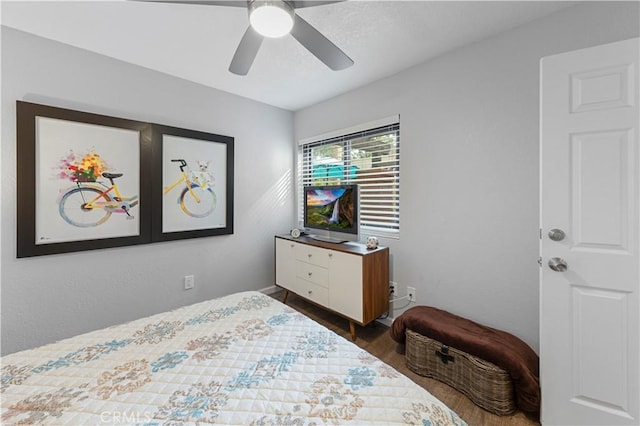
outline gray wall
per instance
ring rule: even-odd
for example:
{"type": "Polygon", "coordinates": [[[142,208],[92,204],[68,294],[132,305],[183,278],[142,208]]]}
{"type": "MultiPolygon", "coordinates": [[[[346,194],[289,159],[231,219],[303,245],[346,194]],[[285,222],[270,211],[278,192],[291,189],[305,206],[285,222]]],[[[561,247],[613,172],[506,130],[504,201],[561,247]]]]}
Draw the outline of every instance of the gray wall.
{"type": "Polygon", "coordinates": [[[2,353],[6,354],[99,328],[240,290],[261,289],[273,285],[273,235],[288,230],[293,221],[292,146],[293,113],[82,50],[2,27],[2,206],[1,287],[2,353]],[[96,113],[165,124],[235,137],[235,233],[231,235],[16,260],[16,155],[15,100],[23,100],[96,113]],[[184,291],[182,280],[187,273],[195,275],[196,289],[184,291]]]}
{"type": "MultiPolygon", "coordinates": [[[[436,306],[517,335],[538,350],[538,232],[539,186],[538,155],[539,61],[542,56],[639,36],[639,3],[587,2],[455,51],[391,77],[295,113],[294,122],[296,140],[399,113],[401,117],[401,235],[399,240],[382,239],[382,244],[390,246],[392,255],[392,279],[398,282],[402,295],[408,285],[416,287],[418,303],[436,306]]],[[[407,306],[398,301],[391,316],[398,316],[407,306]]]]}

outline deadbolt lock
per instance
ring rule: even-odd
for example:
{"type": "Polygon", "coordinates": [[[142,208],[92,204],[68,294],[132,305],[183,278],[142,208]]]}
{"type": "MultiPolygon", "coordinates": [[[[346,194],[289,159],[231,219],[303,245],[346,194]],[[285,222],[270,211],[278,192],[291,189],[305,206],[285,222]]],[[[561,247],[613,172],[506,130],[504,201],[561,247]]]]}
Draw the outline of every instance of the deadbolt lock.
{"type": "Polygon", "coordinates": [[[565,237],[566,236],[565,232],[559,229],[551,229],[548,234],[549,238],[554,241],[562,241],[565,237]]]}

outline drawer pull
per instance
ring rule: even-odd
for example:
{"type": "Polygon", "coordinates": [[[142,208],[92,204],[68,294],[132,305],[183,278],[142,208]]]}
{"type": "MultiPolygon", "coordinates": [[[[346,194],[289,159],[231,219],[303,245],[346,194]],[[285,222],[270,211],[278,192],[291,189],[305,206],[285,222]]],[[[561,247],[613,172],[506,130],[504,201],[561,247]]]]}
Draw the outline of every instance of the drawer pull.
{"type": "Polygon", "coordinates": [[[312,294],[312,290],[309,290],[308,293],[310,296],[312,294]]]}
{"type": "Polygon", "coordinates": [[[332,253],[329,253],[328,256],[330,258],[332,258],[332,253]]]}
{"type": "Polygon", "coordinates": [[[308,272],[308,277],[311,277],[312,276],[312,272],[308,272]]]}
{"type": "Polygon", "coordinates": [[[312,254],[308,254],[308,258],[311,258],[312,256],[312,254]]]}

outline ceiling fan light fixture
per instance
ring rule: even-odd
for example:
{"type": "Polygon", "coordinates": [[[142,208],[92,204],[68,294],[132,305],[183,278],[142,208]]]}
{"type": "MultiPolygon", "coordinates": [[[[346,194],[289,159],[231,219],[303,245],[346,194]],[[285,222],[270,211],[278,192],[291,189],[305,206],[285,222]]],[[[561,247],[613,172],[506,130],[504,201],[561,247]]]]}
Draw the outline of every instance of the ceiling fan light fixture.
{"type": "Polygon", "coordinates": [[[289,33],[293,27],[294,21],[294,10],[286,1],[280,0],[254,0],[249,3],[249,18],[252,28],[260,34],[266,37],[274,38],[281,37],[289,33]]]}

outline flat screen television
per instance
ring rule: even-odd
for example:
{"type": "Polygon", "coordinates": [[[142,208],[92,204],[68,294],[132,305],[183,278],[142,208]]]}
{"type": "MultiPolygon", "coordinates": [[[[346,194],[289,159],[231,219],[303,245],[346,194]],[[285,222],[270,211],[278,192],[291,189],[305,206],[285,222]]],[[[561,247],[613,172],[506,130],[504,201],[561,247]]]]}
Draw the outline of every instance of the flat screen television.
{"type": "Polygon", "coordinates": [[[359,200],[358,185],[314,186],[304,187],[304,220],[303,224],[310,237],[319,240],[338,243],[359,240],[359,200]]]}

